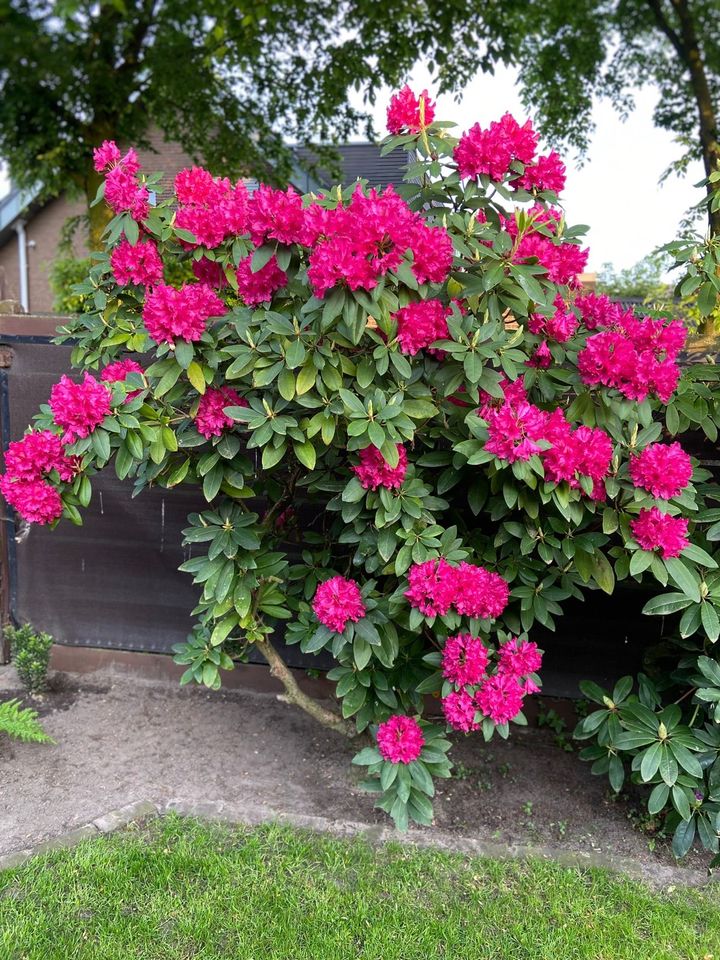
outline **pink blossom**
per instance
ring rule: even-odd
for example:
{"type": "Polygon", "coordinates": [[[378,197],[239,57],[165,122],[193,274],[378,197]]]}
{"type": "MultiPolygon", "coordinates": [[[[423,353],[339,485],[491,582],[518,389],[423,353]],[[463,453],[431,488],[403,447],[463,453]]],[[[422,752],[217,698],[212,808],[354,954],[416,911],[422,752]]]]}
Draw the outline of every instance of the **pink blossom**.
{"type": "Polygon", "coordinates": [[[442,699],[442,708],[446,721],[453,729],[463,732],[469,732],[479,729],[480,724],[475,722],[475,717],[477,709],[472,696],[464,690],[458,692],[454,691],[442,699]]]}
{"type": "Polygon", "coordinates": [[[496,409],[487,410],[483,418],[487,421],[489,438],[484,448],[499,458],[512,463],[518,460],[527,460],[542,449],[539,442],[544,439],[547,420],[547,413],[525,400],[517,403],[506,402],[496,409]]]}
{"type": "Polygon", "coordinates": [[[437,299],[409,303],[393,315],[398,325],[398,338],[402,351],[411,355],[417,354],[421,349],[429,347],[435,341],[449,338],[449,332],[447,324],[447,317],[452,310],[437,299]]]}
{"type": "Polygon", "coordinates": [[[525,640],[512,639],[500,646],[498,672],[511,675],[519,679],[525,678],[529,675],[538,671],[542,664],[542,654],[539,650],[536,643],[525,640]]]}
{"type": "Polygon", "coordinates": [[[341,576],[336,576],[321,583],[317,588],[312,605],[315,615],[320,622],[335,633],[342,633],[345,629],[348,622],[357,622],[366,615],[366,608],[363,602],[359,586],[354,580],[345,578],[341,576]]]}
{"type": "Polygon", "coordinates": [[[595,481],[603,480],[607,476],[612,458],[613,448],[611,439],[603,430],[582,425],[574,431],[565,418],[564,411],[557,409],[548,417],[544,438],[550,443],[550,447],[541,452],[546,480],[557,484],[565,480],[575,489],[580,487],[580,478],[586,476],[595,481]]]}
{"type": "Polygon", "coordinates": [[[391,134],[396,135],[403,133],[418,133],[433,122],[435,113],[434,103],[430,100],[426,89],[417,98],[407,84],[400,91],[392,96],[387,111],[387,129],[391,134]],[[421,111],[421,99],[423,103],[423,110],[421,111]]]}
{"type": "Polygon", "coordinates": [[[236,406],[248,407],[247,401],[239,396],[235,390],[226,386],[218,388],[208,388],[200,399],[195,420],[196,428],[200,434],[208,438],[221,435],[224,431],[233,427],[235,422],[232,418],[223,412],[223,407],[236,406]]]}
{"type": "Polygon", "coordinates": [[[562,298],[559,296],[554,300],[555,312],[549,317],[538,314],[531,314],[528,319],[528,328],[532,334],[543,335],[548,339],[561,343],[569,341],[577,330],[579,323],[574,313],[566,307],[562,298]]]}
{"type": "Polygon", "coordinates": [[[97,172],[101,172],[118,163],[121,158],[121,152],[115,141],[109,140],[104,140],[100,147],[94,149],[93,154],[94,168],[97,172]]]}
{"type": "Polygon", "coordinates": [[[252,271],[252,254],[245,259],[241,261],[237,269],[238,294],[247,306],[256,306],[262,303],[269,303],[276,291],[283,288],[287,283],[287,275],[278,265],[275,255],[257,272],[252,271]]]}
{"type": "Polygon", "coordinates": [[[417,608],[426,616],[444,615],[449,611],[455,596],[455,569],[443,558],[435,560],[429,560],[419,564],[413,564],[408,571],[408,580],[409,588],[404,594],[411,606],[417,608]]]}
{"type": "Polygon", "coordinates": [[[61,480],[68,482],[73,479],[78,471],[78,458],[68,456],[65,452],[64,444],[59,436],[48,430],[27,433],[19,440],[10,443],[4,455],[5,466],[7,474],[13,481],[18,480],[24,481],[41,479],[54,470],[59,474],[61,480]]]}
{"type": "Polygon", "coordinates": [[[526,361],[526,365],[532,367],[539,369],[547,369],[551,366],[553,358],[549,347],[547,341],[543,340],[532,353],[530,358],[526,361]]]}
{"type": "Polygon", "coordinates": [[[571,242],[557,242],[551,238],[536,232],[532,232],[525,235],[518,245],[512,262],[521,264],[535,260],[547,270],[549,280],[553,283],[575,285],[579,274],[585,270],[589,251],[571,242]]]}
{"type": "Polygon", "coordinates": [[[207,284],[185,284],[180,290],[161,283],[147,296],[143,310],[143,321],[150,336],[158,343],[166,342],[173,343],[178,339],[193,342],[199,340],[205,331],[208,318],[225,315],[226,311],[225,304],[207,284]]]}
{"type": "Polygon", "coordinates": [[[688,520],[684,518],[673,517],[660,511],[656,506],[649,509],[641,509],[637,519],[633,520],[630,525],[632,533],[642,549],[649,551],[659,549],[664,559],[676,557],[688,546],[689,542],[687,538],[688,520]]]}
{"type": "Polygon", "coordinates": [[[105,177],[105,188],[104,197],[106,202],[116,214],[128,212],[137,222],[146,219],[149,213],[149,193],[145,185],[138,183],[137,176],[139,165],[134,149],[130,151],[108,170],[105,177]]]}
{"type": "Polygon", "coordinates": [[[637,487],[647,490],[656,498],[671,499],[680,495],[690,481],[693,472],[690,458],[678,442],[670,444],[654,443],[643,449],[639,456],[630,458],[629,469],[633,484],[637,487]]]}
{"type": "Polygon", "coordinates": [[[593,330],[614,325],[622,312],[622,308],[620,304],[613,302],[607,295],[597,295],[591,292],[575,298],[574,305],[580,312],[582,320],[588,330],[593,330]]]}
{"type": "MultiPolygon", "coordinates": [[[[130,358],[121,360],[110,363],[103,368],[100,379],[106,383],[124,382],[130,373],[136,373],[143,374],[144,371],[140,364],[130,358]]],[[[139,389],[128,392],[125,402],[127,402],[139,394],[142,390],[139,389]]]]}
{"type": "Polygon", "coordinates": [[[642,401],[653,392],[664,403],[668,402],[677,385],[680,373],[675,357],[681,340],[676,327],[646,318],[642,321],[629,314],[616,313],[608,315],[614,326],[589,337],[578,355],[578,369],[584,382],[590,385],[602,385],[617,390],[629,399],[642,401]]]}
{"type": "Polygon", "coordinates": [[[186,248],[201,245],[211,249],[217,247],[226,237],[247,233],[248,191],[241,181],[234,186],[228,178],[214,178],[205,168],[193,167],[182,170],[176,175],[174,185],[179,205],[175,220],[176,226],[188,231],[194,235],[196,242],[181,241],[186,248]]]}
{"type": "Polygon", "coordinates": [[[399,457],[397,466],[391,468],[378,449],[371,445],[361,450],[359,454],[361,464],[352,467],[364,489],[375,490],[381,486],[391,489],[399,489],[403,484],[407,471],[407,455],[403,444],[397,444],[398,456],[399,457]]]}
{"type": "Polygon", "coordinates": [[[377,731],[377,738],[378,748],[383,758],[393,763],[399,763],[408,764],[418,759],[425,743],[425,737],[416,719],[403,715],[393,715],[386,721],[380,724],[377,731]]]}
{"type": "Polygon", "coordinates": [[[72,443],[77,439],[87,437],[104,419],[111,411],[111,394],[109,389],[86,371],[82,383],[74,383],[66,374],[52,387],[49,403],[55,423],[65,431],[62,439],[64,443],[72,443]]]}
{"type": "Polygon", "coordinates": [[[566,180],[566,168],[560,157],[554,150],[547,155],[538,156],[535,162],[527,165],[522,175],[512,181],[513,186],[530,191],[552,191],[559,194],[564,189],[566,180]]]}
{"type": "Polygon", "coordinates": [[[457,686],[461,686],[478,684],[485,674],[488,662],[489,652],[481,639],[467,633],[448,637],[442,652],[442,668],[443,676],[457,686]]]}
{"type": "Polygon", "coordinates": [[[227,286],[228,283],[223,265],[219,262],[211,260],[206,257],[202,257],[198,260],[192,260],[192,271],[197,280],[210,286],[216,289],[221,289],[227,286]]]}
{"type": "Polygon", "coordinates": [[[535,155],[538,139],[529,120],[522,127],[508,112],[498,121],[492,122],[485,131],[477,123],[462,136],[453,153],[461,178],[471,178],[483,174],[495,181],[501,181],[510,170],[512,163],[519,162],[526,165],[530,163],[535,155]]]}
{"type": "Polygon", "coordinates": [[[296,244],[309,244],[309,235],[305,223],[305,211],[301,197],[291,186],[285,190],[279,190],[261,184],[251,197],[249,208],[249,229],[253,243],[260,246],[270,241],[276,241],[285,245],[296,244]]]}
{"type": "Polygon", "coordinates": [[[412,268],[420,282],[441,282],[447,277],[452,261],[452,242],[443,227],[428,227],[420,215],[412,211],[390,186],[380,193],[372,189],[365,194],[359,186],[347,207],[340,206],[333,210],[310,207],[305,213],[306,242],[315,244],[309,255],[308,276],[316,296],[321,297],[338,284],[353,290],[372,290],[386,273],[399,267],[408,252],[412,254],[412,268]]]}
{"type": "Polygon", "coordinates": [[[507,583],[501,576],[482,567],[465,562],[461,562],[454,571],[454,584],[453,603],[458,613],[472,618],[491,619],[500,616],[506,607],[509,599],[509,588],[507,583]]]}
{"type": "Polygon", "coordinates": [[[496,724],[505,724],[512,720],[520,713],[523,703],[523,691],[516,677],[510,674],[500,673],[487,678],[475,695],[476,704],[484,716],[488,717],[496,724]]]}
{"type": "Polygon", "coordinates": [[[503,375],[500,381],[499,386],[503,394],[502,398],[494,397],[485,391],[480,391],[480,401],[481,405],[477,411],[479,416],[486,420],[490,414],[507,404],[516,408],[519,404],[529,401],[522,377],[514,381],[510,381],[503,375]]]}
{"type": "Polygon", "coordinates": [[[413,235],[411,246],[413,254],[412,270],[419,283],[445,283],[450,273],[454,254],[452,238],[445,228],[440,226],[432,227],[419,223],[413,235]]]}
{"type": "Polygon", "coordinates": [[[113,274],[117,283],[122,286],[131,284],[152,286],[162,281],[163,277],[163,265],[155,243],[151,240],[140,242],[133,246],[127,239],[123,238],[120,244],[112,251],[110,260],[113,274]]]}
{"type": "Polygon", "coordinates": [[[44,479],[28,480],[15,480],[7,474],[0,478],[0,491],[9,505],[15,508],[22,518],[30,523],[49,524],[58,519],[62,515],[63,506],[58,490],[44,479]]]}

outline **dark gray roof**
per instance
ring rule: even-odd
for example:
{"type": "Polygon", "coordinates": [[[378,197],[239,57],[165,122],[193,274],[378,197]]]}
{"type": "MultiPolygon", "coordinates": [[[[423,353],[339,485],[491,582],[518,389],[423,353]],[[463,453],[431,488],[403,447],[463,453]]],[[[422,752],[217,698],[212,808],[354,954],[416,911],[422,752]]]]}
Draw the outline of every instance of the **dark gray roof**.
{"type": "Polygon", "coordinates": [[[385,156],[381,156],[380,147],[372,142],[339,144],[335,148],[340,156],[341,177],[328,173],[321,163],[317,164],[317,155],[311,148],[299,147],[295,150],[299,169],[294,172],[293,181],[298,189],[310,190],[319,184],[323,186],[331,186],[338,182],[348,185],[359,179],[366,179],[370,186],[385,186],[402,182],[403,174],[408,161],[408,154],[400,148],[385,156]],[[305,183],[298,183],[304,176],[308,176],[305,183]]]}

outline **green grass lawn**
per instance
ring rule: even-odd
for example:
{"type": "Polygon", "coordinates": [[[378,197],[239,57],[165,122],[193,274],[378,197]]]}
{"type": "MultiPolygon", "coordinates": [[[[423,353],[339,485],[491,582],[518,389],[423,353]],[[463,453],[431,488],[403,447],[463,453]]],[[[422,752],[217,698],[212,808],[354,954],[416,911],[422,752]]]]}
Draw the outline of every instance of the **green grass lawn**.
{"type": "Polygon", "coordinates": [[[363,843],[334,840],[275,826],[253,829],[232,828],[169,817],[140,830],[88,841],[74,850],[49,854],[0,875],[0,960],[346,960],[428,960],[432,958],[521,960],[608,960],[664,958],[671,960],[720,960],[720,894],[716,891],[658,894],[639,884],[598,871],[571,870],[543,862],[519,863],[478,860],[393,846],[376,849],[363,843]]]}

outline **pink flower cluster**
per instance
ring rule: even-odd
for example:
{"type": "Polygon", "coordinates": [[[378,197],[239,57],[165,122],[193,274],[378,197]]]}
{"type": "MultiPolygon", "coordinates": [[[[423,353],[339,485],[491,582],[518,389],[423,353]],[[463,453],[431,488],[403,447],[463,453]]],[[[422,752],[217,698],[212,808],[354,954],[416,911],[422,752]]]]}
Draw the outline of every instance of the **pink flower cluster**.
{"type": "Polygon", "coordinates": [[[212,317],[221,316],[226,313],[226,306],[207,284],[198,283],[185,285],[179,289],[163,284],[156,286],[146,299],[143,311],[143,321],[148,332],[152,339],[159,343],[163,342],[174,343],[178,338],[193,343],[201,338],[206,328],[207,320],[212,317]]]}
{"type": "Polygon", "coordinates": [[[20,515],[29,523],[48,524],[58,519],[62,514],[63,507],[61,498],[57,489],[45,480],[35,480],[23,482],[14,481],[7,474],[0,477],[0,491],[9,505],[15,508],[20,515]]]}
{"type": "Polygon", "coordinates": [[[529,120],[522,126],[507,112],[499,121],[492,122],[487,129],[482,129],[479,123],[463,134],[454,151],[454,156],[461,178],[471,178],[480,175],[485,175],[496,181],[501,181],[510,170],[513,163],[530,164],[535,156],[538,143],[538,136],[529,120]]]}
{"type": "Polygon", "coordinates": [[[680,321],[665,322],[647,317],[638,319],[631,311],[623,312],[619,306],[604,298],[592,298],[588,296],[575,301],[587,326],[601,331],[590,336],[578,356],[578,368],[583,381],[589,385],[602,385],[617,390],[629,399],[641,401],[654,393],[663,403],[668,403],[677,385],[680,374],[677,357],[685,342],[687,331],[680,321]]]}
{"type": "Polygon", "coordinates": [[[395,764],[399,763],[408,764],[418,759],[425,743],[425,737],[417,720],[408,716],[397,714],[379,725],[376,737],[379,751],[383,758],[395,764]]]}
{"type": "Polygon", "coordinates": [[[259,246],[271,241],[276,241],[284,245],[299,244],[307,246],[311,245],[313,234],[301,196],[291,187],[284,190],[275,189],[263,184],[252,195],[249,211],[249,230],[253,243],[259,246]]]}
{"type": "Polygon", "coordinates": [[[205,168],[193,167],[179,171],[174,180],[175,194],[179,203],[175,220],[176,226],[192,233],[196,239],[196,243],[182,241],[185,246],[190,247],[201,245],[210,248],[217,247],[226,237],[246,233],[248,226],[248,192],[242,180],[234,185],[226,178],[214,178],[205,168]]]}
{"type": "Polygon", "coordinates": [[[132,148],[123,156],[115,141],[106,141],[93,152],[95,171],[100,172],[105,171],[105,188],[104,197],[106,202],[116,214],[127,212],[138,222],[147,218],[149,211],[149,193],[145,185],[138,182],[137,177],[140,167],[136,152],[132,148]]]}
{"type": "Polygon", "coordinates": [[[547,155],[536,156],[538,137],[529,120],[522,126],[507,112],[499,121],[492,122],[486,130],[476,124],[462,136],[453,153],[461,178],[472,178],[482,174],[497,182],[502,181],[506,175],[513,174],[511,181],[512,186],[530,191],[552,191],[559,193],[564,188],[566,171],[559,155],[553,151],[547,155]],[[525,168],[520,172],[514,168],[520,163],[525,168]]]}
{"type": "Polygon", "coordinates": [[[430,99],[426,89],[417,98],[407,84],[400,91],[392,96],[387,111],[387,130],[394,135],[405,133],[418,134],[433,122],[435,114],[434,104],[430,99]]]}
{"type": "Polygon", "coordinates": [[[547,155],[537,157],[536,161],[527,165],[522,175],[512,180],[512,185],[517,188],[521,188],[530,192],[536,191],[538,192],[551,191],[558,194],[564,189],[566,180],[566,167],[559,155],[554,150],[547,155]]]}
{"type": "Polygon", "coordinates": [[[442,672],[444,677],[452,683],[458,686],[474,685],[479,684],[486,672],[489,660],[489,651],[480,638],[475,637],[470,634],[459,634],[447,639],[442,654],[442,672]]]}
{"type": "Polygon", "coordinates": [[[79,459],[66,454],[63,442],[59,436],[47,430],[26,434],[21,440],[10,443],[4,457],[6,472],[0,479],[0,489],[5,499],[27,522],[45,524],[50,523],[59,518],[63,509],[59,492],[46,478],[55,471],[63,482],[71,482],[79,470],[79,459]]]}
{"type": "Polygon", "coordinates": [[[220,436],[224,431],[233,427],[235,421],[223,412],[223,407],[236,406],[248,407],[247,401],[239,396],[236,391],[228,387],[208,388],[200,399],[195,420],[195,426],[199,433],[205,437],[220,436]]]}
{"type": "Polygon", "coordinates": [[[71,443],[80,438],[85,438],[97,427],[111,411],[111,392],[105,385],[99,382],[90,374],[86,372],[81,383],[76,383],[65,375],[52,387],[49,403],[55,423],[64,430],[63,443],[71,443]]]}
{"type": "Polygon", "coordinates": [[[484,448],[497,457],[510,463],[527,460],[536,454],[542,459],[546,479],[556,484],[566,480],[574,490],[580,488],[581,477],[589,477],[593,482],[593,496],[602,499],[605,495],[603,481],[610,469],[613,447],[609,436],[599,428],[592,428],[582,425],[574,429],[559,407],[550,414],[529,402],[522,381],[500,383],[506,398],[500,403],[484,394],[478,413],[488,424],[488,439],[484,448]]]}
{"type": "Polygon", "coordinates": [[[682,448],[680,443],[676,442],[668,445],[660,443],[649,444],[638,456],[630,458],[629,469],[631,478],[634,485],[651,493],[654,498],[669,499],[680,495],[690,481],[693,471],[690,457],[682,448]]]}
{"type": "Polygon", "coordinates": [[[247,306],[254,306],[270,302],[274,293],[285,286],[287,282],[287,275],[278,265],[275,255],[257,272],[252,272],[252,254],[245,259],[241,261],[237,269],[238,294],[247,306]]]}
{"type": "Polygon", "coordinates": [[[528,328],[531,333],[542,336],[559,343],[564,343],[570,340],[577,330],[579,322],[573,311],[567,308],[561,296],[557,296],[554,302],[555,312],[549,317],[538,314],[531,314],[528,319],[528,328]]]}
{"type": "Polygon", "coordinates": [[[147,286],[152,286],[163,281],[163,265],[155,243],[151,240],[143,241],[133,245],[124,238],[112,251],[110,261],[113,274],[117,283],[122,286],[133,284],[147,286]]]}
{"type": "Polygon", "coordinates": [[[364,488],[374,490],[381,486],[391,489],[399,489],[403,484],[407,471],[408,460],[405,448],[402,444],[397,444],[398,457],[399,457],[397,466],[391,468],[378,449],[371,445],[359,451],[360,464],[352,468],[364,488]]]}
{"type": "MultiPolygon", "coordinates": [[[[130,373],[136,373],[143,374],[144,371],[140,364],[131,358],[127,358],[123,360],[115,361],[105,366],[101,373],[101,381],[109,383],[124,382],[130,373]]],[[[140,389],[128,392],[125,402],[127,402],[140,393],[140,389]]]]}
{"type": "Polygon", "coordinates": [[[317,619],[330,630],[336,633],[343,633],[348,622],[357,622],[366,615],[366,608],[363,602],[359,586],[354,580],[340,576],[336,576],[325,581],[318,586],[313,600],[312,607],[317,619]]]}
{"type": "Polygon", "coordinates": [[[327,292],[339,283],[351,289],[372,290],[384,274],[399,267],[409,250],[412,254],[412,270],[419,283],[441,283],[448,277],[454,252],[451,239],[444,227],[429,227],[420,215],[413,212],[389,185],[381,194],[372,189],[366,196],[359,186],[348,205],[326,210],[316,205],[308,209],[306,241],[313,246],[309,258],[308,276],[316,296],[324,297],[327,292]]]}
{"type": "Polygon", "coordinates": [[[411,606],[417,608],[426,616],[446,615],[453,605],[459,614],[478,619],[491,619],[499,616],[508,604],[509,590],[507,582],[496,573],[463,561],[455,567],[442,558],[412,565],[408,573],[408,589],[404,594],[411,606]]]}
{"type": "Polygon", "coordinates": [[[637,519],[633,520],[630,525],[633,535],[643,550],[649,551],[660,550],[662,557],[666,559],[679,556],[689,543],[687,538],[688,520],[680,517],[673,517],[661,511],[656,506],[649,509],[641,509],[637,519]]]}
{"type": "Polygon", "coordinates": [[[479,639],[468,635],[460,635],[446,640],[442,658],[443,674],[456,688],[441,700],[447,724],[457,730],[467,732],[478,729],[480,724],[476,718],[478,711],[498,725],[506,723],[515,718],[522,708],[524,694],[538,692],[539,687],[533,678],[542,661],[542,656],[535,643],[513,639],[503,644],[498,652],[496,673],[488,675],[490,652],[479,639]]]}
{"type": "MultiPolygon", "coordinates": [[[[449,338],[447,319],[452,309],[435,298],[423,301],[413,302],[400,309],[393,317],[398,325],[398,340],[403,352],[412,355],[416,355],[420,349],[427,348],[435,341],[449,338]]],[[[441,359],[444,355],[442,351],[430,351],[441,359]]]]}
{"type": "Polygon", "coordinates": [[[505,229],[515,241],[513,257],[513,263],[520,264],[536,262],[546,269],[550,281],[559,284],[577,285],[577,277],[586,267],[589,251],[572,242],[563,242],[559,235],[563,215],[561,210],[536,204],[525,212],[531,217],[530,226],[520,238],[517,221],[514,217],[503,218],[502,222],[505,229]]]}

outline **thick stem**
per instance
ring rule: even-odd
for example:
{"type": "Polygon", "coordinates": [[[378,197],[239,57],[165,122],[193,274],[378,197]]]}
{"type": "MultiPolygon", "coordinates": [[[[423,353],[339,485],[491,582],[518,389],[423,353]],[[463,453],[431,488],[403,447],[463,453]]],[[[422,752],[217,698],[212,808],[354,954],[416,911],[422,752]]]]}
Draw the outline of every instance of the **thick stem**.
{"type": "Polygon", "coordinates": [[[106,203],[102,202],[91,208],[91,204],[103,179],[103,175],[92,170],[88,173],[85,183],[85,189],[88,212],[89,232],[89,248],[91,252],[99,251],[103,249],[102,235],[109,221],[112,217],[112,213],[106,203]]]}
{"type": "Polygon", "coordinates": [[[276,649],[268,639],[254,641],[255,645],[265,658],[270,666],[270,673],[283,684],[286,692],[286,700],[303,710],[325,727],[336,732],[349,739],[355,739],[358,735],[354,726],[335,713],[322,706],[319,702],[302,691],[291,671],[282,659],[276,649]]]}

